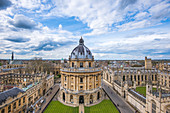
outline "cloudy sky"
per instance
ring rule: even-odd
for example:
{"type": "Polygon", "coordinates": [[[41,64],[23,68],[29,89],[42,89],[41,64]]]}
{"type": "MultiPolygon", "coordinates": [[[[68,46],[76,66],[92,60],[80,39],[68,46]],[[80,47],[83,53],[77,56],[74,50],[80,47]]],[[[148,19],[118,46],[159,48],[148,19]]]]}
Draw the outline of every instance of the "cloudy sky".
{"type": "Polygon", "coordinates": [[[68,58],[72,50],[76,47],[81,36],[83,37],[85,44],[92,52],[96,59],[143,59],[147,56],[153,59],[170,59],[170,0],[0,0],[0,59],[9,59],[12,51],[14,51],[16,59],[29,59],[35,57],[41,57],[44,59],[55,59],[68,58]]]}

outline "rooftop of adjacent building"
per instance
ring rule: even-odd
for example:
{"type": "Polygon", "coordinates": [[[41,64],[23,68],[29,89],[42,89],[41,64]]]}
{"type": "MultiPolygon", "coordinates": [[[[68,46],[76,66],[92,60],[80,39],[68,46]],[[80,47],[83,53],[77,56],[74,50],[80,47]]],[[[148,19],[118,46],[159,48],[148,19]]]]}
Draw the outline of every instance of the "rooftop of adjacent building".
{"type": "Polygon", "coordinates": [[[0,105],[4,102],[10,97],[12,98],[16,97],[19,93],[23,93],[26,91],[23,91],[23,90],[16,87],[13,88],[8,90],[0,93],[0,105]]]}
{"type": "Polygon", "coordinates": [[[28,90],[29,89],[35,85],[39,84],[37,83],[39,82],[33,82],[35,83],[30,83],[30,84],[23,88],[21,89],[24,91],[28,90]]]}

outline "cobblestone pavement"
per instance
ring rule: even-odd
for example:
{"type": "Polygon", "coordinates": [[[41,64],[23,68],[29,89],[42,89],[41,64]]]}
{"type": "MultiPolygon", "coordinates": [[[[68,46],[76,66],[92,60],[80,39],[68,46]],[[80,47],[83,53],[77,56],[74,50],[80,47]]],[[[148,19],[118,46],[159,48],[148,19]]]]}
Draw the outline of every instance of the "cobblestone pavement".
{"type": "Polygon", "coordinates": [[[128,104],[122,97],[117,94],[107,82],[103,81],[103,87],[106,92],[111,99],[116,105],[119,109],[121,113],[135,113],[135,110],[134,109],[129,106],[131,105],[128,105],[128,104]]]}
{"type": "Polygon", "coordinates": [[[45,108],[53,97],[56,93],[60,87],[59,88],[59,84],[55,84],[53,87],[53,90],[46,92],[49,93],[47,97],[46,95],[45,97],[46,100],[41,107],[41,110],[37,113],[42,113],[44,108],[45,108]]]}

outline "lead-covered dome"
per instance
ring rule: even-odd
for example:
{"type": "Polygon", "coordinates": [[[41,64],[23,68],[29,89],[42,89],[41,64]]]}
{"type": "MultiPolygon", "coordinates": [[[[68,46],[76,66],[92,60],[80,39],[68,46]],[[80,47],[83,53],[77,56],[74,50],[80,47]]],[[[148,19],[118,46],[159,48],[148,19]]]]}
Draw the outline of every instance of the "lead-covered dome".
{"type": "Polygon", "coordinates": [[[79,44],[76,48],[75,47],[71,53],[71,57],[69,58],[73,59],[77,59],[75,58],[82,59],[92,59],[93,58],[92,55],[91,51],[84,45],[84,41],[81,36],[81,39],[79,40],[79,44]]]}

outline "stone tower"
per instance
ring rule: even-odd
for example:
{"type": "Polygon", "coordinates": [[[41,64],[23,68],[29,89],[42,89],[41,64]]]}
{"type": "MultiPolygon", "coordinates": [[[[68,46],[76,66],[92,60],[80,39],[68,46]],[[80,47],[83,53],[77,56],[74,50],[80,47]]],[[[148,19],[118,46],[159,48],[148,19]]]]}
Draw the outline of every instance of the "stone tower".
{"type": "Polygon", "coordinates": [[[150,59],[146,57],[145,58],[145,69],[152,69],[152,63],[151,59],[150,59]]]}
{"type": "Polygon", "coordinates": [[[11,60],[13,61],[14,59],[14,53],[12,52],[11,60]]]}

